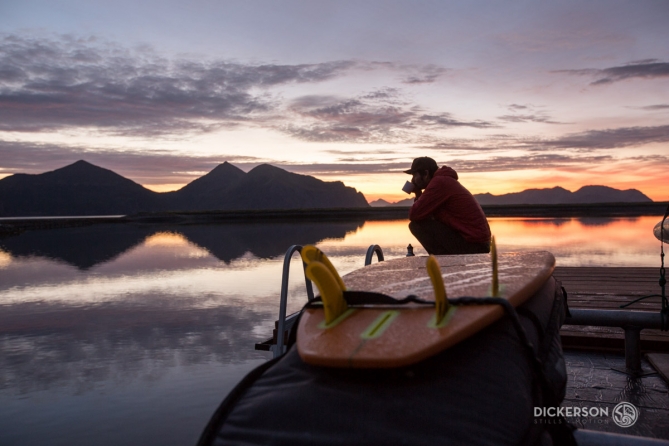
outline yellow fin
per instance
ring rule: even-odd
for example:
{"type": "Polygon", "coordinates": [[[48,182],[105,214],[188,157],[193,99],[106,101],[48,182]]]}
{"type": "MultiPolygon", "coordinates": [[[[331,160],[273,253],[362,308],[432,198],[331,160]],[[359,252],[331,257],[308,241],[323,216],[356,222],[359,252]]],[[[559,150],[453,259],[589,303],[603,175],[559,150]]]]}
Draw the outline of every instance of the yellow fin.
{"type": "Polygon", "coordinates": [[[342,290],[346,290],[346,286],[338,273],[335,268],[324,253],[319,249],[312,245],[307,245],[302,248],[301,252],[301,256],[305,264],[309,265],[311,262],[316,261],[321,263],[328,268],[330,272],[337,282],[342,290]]]}
{"type": "Polygon", "coordinates": [[[491,252],[492,268],[492,278],[491,293],[492,297],[499,297],[500,291],[498,275],[498,259],[496,245],[494,235],[491,240],[491,249],[490,254],[491,252]]]}
{"type": "Polygon", "coordinates": [[[439,325],[448,311],[450,305],[447,299],[447,296],[440,268],[437,259],[431,255],[428,258],[426,266],[428,274],[431,280],[434,291],[436,312],[436,325],[439,325]]]}
{"type": "Polygon", "coordinates": [[[308,264],[305,272],[308,278],[315,283],[320,293],[323,304],[325,315],[325,323],[330,324],[348,309],[347,304],[343,296],[343,291],[330,271],[329,268],[322,263],[317,261],[312,261],[308,264]]]}

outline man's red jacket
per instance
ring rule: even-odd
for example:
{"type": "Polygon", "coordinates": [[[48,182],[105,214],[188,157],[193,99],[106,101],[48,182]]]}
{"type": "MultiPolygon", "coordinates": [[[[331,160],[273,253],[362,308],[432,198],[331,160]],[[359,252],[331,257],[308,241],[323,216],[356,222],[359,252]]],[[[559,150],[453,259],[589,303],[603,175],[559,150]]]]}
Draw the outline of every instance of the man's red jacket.
{"type": "Polygon", "coordinates": [[[458,182],[458,175],[451,167],[443,166],[437,170],[427,187],[421,195],[414,203],[409,212],[410,221],[419,221],[433,218],[456,230],[468,241],[472,243],[490,243],[491,235],[488,223],[482,208],[470,192],[458,182]]]}

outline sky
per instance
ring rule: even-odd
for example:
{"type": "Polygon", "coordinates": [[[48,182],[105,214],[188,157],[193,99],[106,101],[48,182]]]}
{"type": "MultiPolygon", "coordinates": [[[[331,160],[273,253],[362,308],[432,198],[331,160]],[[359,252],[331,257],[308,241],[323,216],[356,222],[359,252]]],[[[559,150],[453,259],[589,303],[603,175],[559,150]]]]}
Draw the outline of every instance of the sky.
{"type": "Polygon", "coordinates": [[[382,198],[394,202],[408,197],[401,190],[413,157],[428,156],[457,170],[461,182],[473,193],[499,194],[559,186],[574,191],[585,185],[605,185],[621,189],[638,189],[656,201],[669,201],[669,1],[602,1],[346,1],[97,0],[0,0],[0,178],[16,173],[43,173],[82,159],[114,171],[156,191],[175,190],[227,161],[247,171],[264,162],[327,181],[342,181],[364,193],[368,201],[382,198]]]}

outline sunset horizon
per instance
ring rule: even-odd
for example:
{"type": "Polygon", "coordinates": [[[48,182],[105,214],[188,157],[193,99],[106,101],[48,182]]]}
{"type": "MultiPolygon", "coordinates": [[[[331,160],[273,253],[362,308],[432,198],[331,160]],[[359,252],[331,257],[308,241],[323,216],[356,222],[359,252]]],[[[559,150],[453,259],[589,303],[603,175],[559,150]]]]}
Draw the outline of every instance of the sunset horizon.
{"type": "MultiPolygon", "coordinates": [[[[659,200],[655,199],[644,191],[633,187],[627,188],[619,188],[604,184],[585,184],[571,188],[563,186],[559,184],[553,185],[538,185],[535,182],[533,186],[523,189],[504,192],[494,193],[487,191],[478,191],[472,188],[472,194],[484,194],[489,193],[496,196],[511,194],[533,189],[544,189],[563,188],[570,192],[574,192],[584,187],[593,186],[602,186],[609,187],[620,190],[637,190],[650,198],[656,202],[669,201],[669,200],[659,200]]],[[[189,182],[181,184],[164,184],[158,185],[142,184],[129,177],[123,176],[154,192],[161,193],[174,192],[179,190],[193,181],[211,172],[211,170],[192,178],[189,182]]],[[[380,199],[393,203],[408,199],[414,196],[400,191],[400,194],[370,195],[363,193],[368,203],[371,203],[380,199]]],[[[111,170],[116,173],[119,174],[116,170],[107,168],[107,166],[94,164],[85,159],[81,159],[56,168],[55,170],[68,166],[80,161],[88,163],[104,169],[111,170]]],[[[254,168],[262,164],[271,164],[269,163],[258,163],[260,164],[250,166],[246,165],[243,171],[247,173],[254,168]]],[[[405,175],[401,177],[406,181],[409,177],[401,171],[398,175],[405,175]]],[[[231,164],[238,168],[235,164],[224,161],[218,165],[225,163],[231,164]]],[[[35,172],[34,174],[46,173],[53,170],[42,172],[35,172]]],[[[283,166],[275,166],[283,169],[289,171],[283,166]]],[[[325,179],[322,181],[337,181],[330,179],[325,179]]],[[[347,186],[351,187],[349,184],[343,183],[347,186]]],[[[11,175],[7,175],[2,178],[5,178],[11,175]]]]}

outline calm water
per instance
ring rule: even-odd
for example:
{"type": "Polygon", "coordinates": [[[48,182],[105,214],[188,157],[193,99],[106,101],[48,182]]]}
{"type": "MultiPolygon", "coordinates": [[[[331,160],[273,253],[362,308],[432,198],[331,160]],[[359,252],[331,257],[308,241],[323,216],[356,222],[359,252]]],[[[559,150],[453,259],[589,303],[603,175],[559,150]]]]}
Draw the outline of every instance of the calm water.
{"type": "MultiPolygon", "coordinates": [[[[254,350],[254,343],[267,339],[277,316],[283,254],[289,245],[316,243],[343,274],[361,267],[369,244],[380,244],[387,259],[404,256],[409,242],[415,246],[417,255],[425,254],[407,228],[407,221],[302,223],[169,227],[116,225],[31,232],[0,240],[0,445],[110,445],[127,444],[194,445],[207,420],[227,393],[250,369],[268,359],[270,354],[254,350]]],[[[659,242],[651,234],[659,216],[628,219],[490,219],[500,251],[551,250],[561,266],[659,266],[659,242]]],[[[306,298],[298,257],[294,257],[290,291],[290,310],[298,310],[306,298]]]]}

